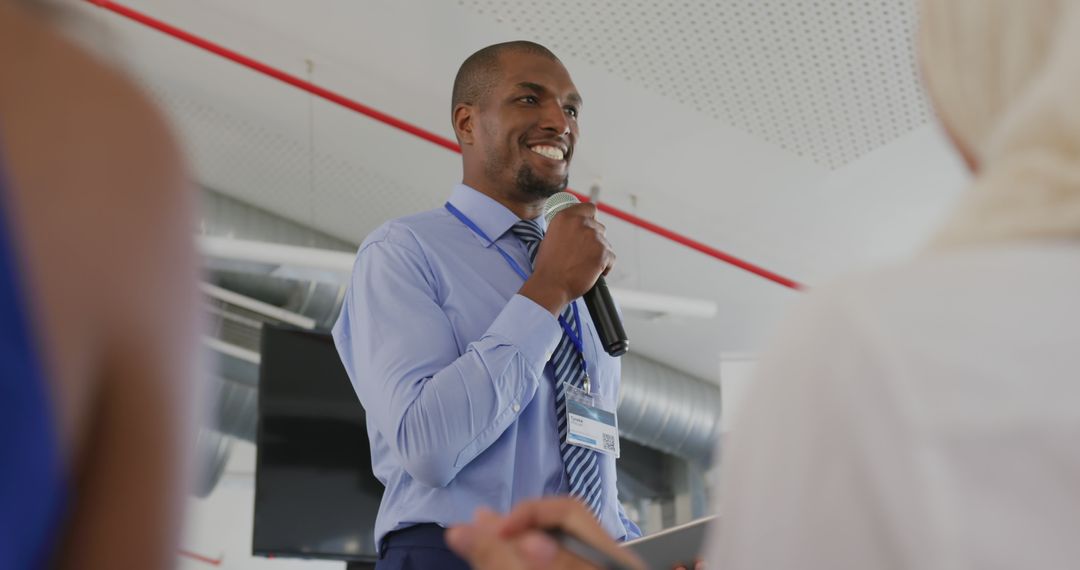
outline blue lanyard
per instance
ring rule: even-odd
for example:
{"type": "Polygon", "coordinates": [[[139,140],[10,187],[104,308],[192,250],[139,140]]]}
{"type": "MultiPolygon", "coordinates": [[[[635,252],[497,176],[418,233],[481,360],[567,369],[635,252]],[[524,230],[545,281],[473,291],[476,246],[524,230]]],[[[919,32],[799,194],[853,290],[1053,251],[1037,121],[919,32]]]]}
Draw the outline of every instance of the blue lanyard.
{"type": "MultiPolygon", "coordinates": [[[[470,219],[466,215],[447,201],[445,208],[471,230],[480,237],[496,248],[511,267],[523,280],[527,280],[529,276],[511,256],[490,238],[470,219]]],[[[558,321],[581,357],[582,369],[588,378],[583,346],[583,339],[580,318],[576,302],[571,301],[571,308],[577,331],[577,335],[567,321],[560,314],[558,321]]]]}

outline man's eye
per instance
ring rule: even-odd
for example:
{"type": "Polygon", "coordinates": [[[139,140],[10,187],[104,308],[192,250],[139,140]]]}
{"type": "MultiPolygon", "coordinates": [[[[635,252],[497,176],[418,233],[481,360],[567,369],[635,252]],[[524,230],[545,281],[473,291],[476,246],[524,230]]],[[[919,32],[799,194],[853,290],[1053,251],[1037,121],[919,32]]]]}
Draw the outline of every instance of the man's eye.
{"type": "Polygon", "coordinates": [[[524,103],[534,104],[538,102],[538,101],[537,97],[533,96],[529,95],[531,96],[525,96],[520,98],[519,101],[526,102],[524,103]]]}
{"type": "Polygon", "coordinates": [[[567,114],[576,119],[578,116],[578,111],[576,108],[572,107],[566,107],[566,110],[567,114]]]}

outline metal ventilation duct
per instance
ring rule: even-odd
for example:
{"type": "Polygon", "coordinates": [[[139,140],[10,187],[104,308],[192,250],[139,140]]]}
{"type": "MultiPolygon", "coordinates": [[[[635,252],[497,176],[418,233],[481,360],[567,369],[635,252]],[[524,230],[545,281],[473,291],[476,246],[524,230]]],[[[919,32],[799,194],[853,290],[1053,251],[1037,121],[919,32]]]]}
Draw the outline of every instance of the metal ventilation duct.
{"type": "MultiPolygon", "coordinates": [[[[208,260],[208,269],[213,272],[215,285],[314,319],[318,328],[328,329],[337,318],[345,290],[343,285],[291,279],[283,268],[256,263],[223,262],[218,260],[208,260]]],[[[205,190],[202,196],[202,218],[199,232],[206,236],[235,238],[350,252],[356,252],[356,245],[338,239],[279,216],[211,190],[205,190]]]]}
{"type": "Polygon", "coordinates": [[[630,353],[622,357],[622,388],[617,409],[620,433],[635,442],[696,462],[708,464],[720,430],[721,395],[719,386],[688,375],[644,357],[630,353]]]}
{"type": "Polygon", "coordinates": [[[199,498],[205,498],[212,492],[221,478],[231,453],[233,438],[214,429],[200,426],[195,442],[195,459],[197,467],[194,478],[191,493],[199,498]]]}

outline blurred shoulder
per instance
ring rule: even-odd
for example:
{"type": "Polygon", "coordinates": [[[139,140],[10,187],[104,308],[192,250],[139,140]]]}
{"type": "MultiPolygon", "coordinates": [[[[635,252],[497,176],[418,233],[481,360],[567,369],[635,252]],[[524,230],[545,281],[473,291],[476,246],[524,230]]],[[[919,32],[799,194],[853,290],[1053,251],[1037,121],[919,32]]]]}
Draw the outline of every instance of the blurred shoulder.
{"type": "Polygon", "coordinates": [[[3,90],[0,96],[0,117],[6,142],[5,148],[31,183],[39,182],[53,193],[70,193],[91,191],[98,197],[130,200],[133,207],[146,207],[168,200],[167,193],[180,191],[179,185],[151,184],[153,192],[147,191],[147,184],[156,181],[182,179],[183,168],[179,150],[163,117],[133,82],[116,69],[85,52],[35,16],[8,5],[0,9],[5,10],[0,54],[3,90]]]}

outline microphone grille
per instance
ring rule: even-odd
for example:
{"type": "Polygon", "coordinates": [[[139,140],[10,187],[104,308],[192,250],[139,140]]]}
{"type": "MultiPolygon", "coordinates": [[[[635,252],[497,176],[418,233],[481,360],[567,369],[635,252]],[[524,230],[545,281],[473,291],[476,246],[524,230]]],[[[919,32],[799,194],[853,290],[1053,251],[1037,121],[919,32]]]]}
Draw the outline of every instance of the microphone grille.
{"type": "Polygon", "coordinates": [[[554,216],[561,211],[580,202],[577,197],[567,192],[558,192],[548,198],[545,202],[543,210],[545,219],[549,224],[554,216]]]}

